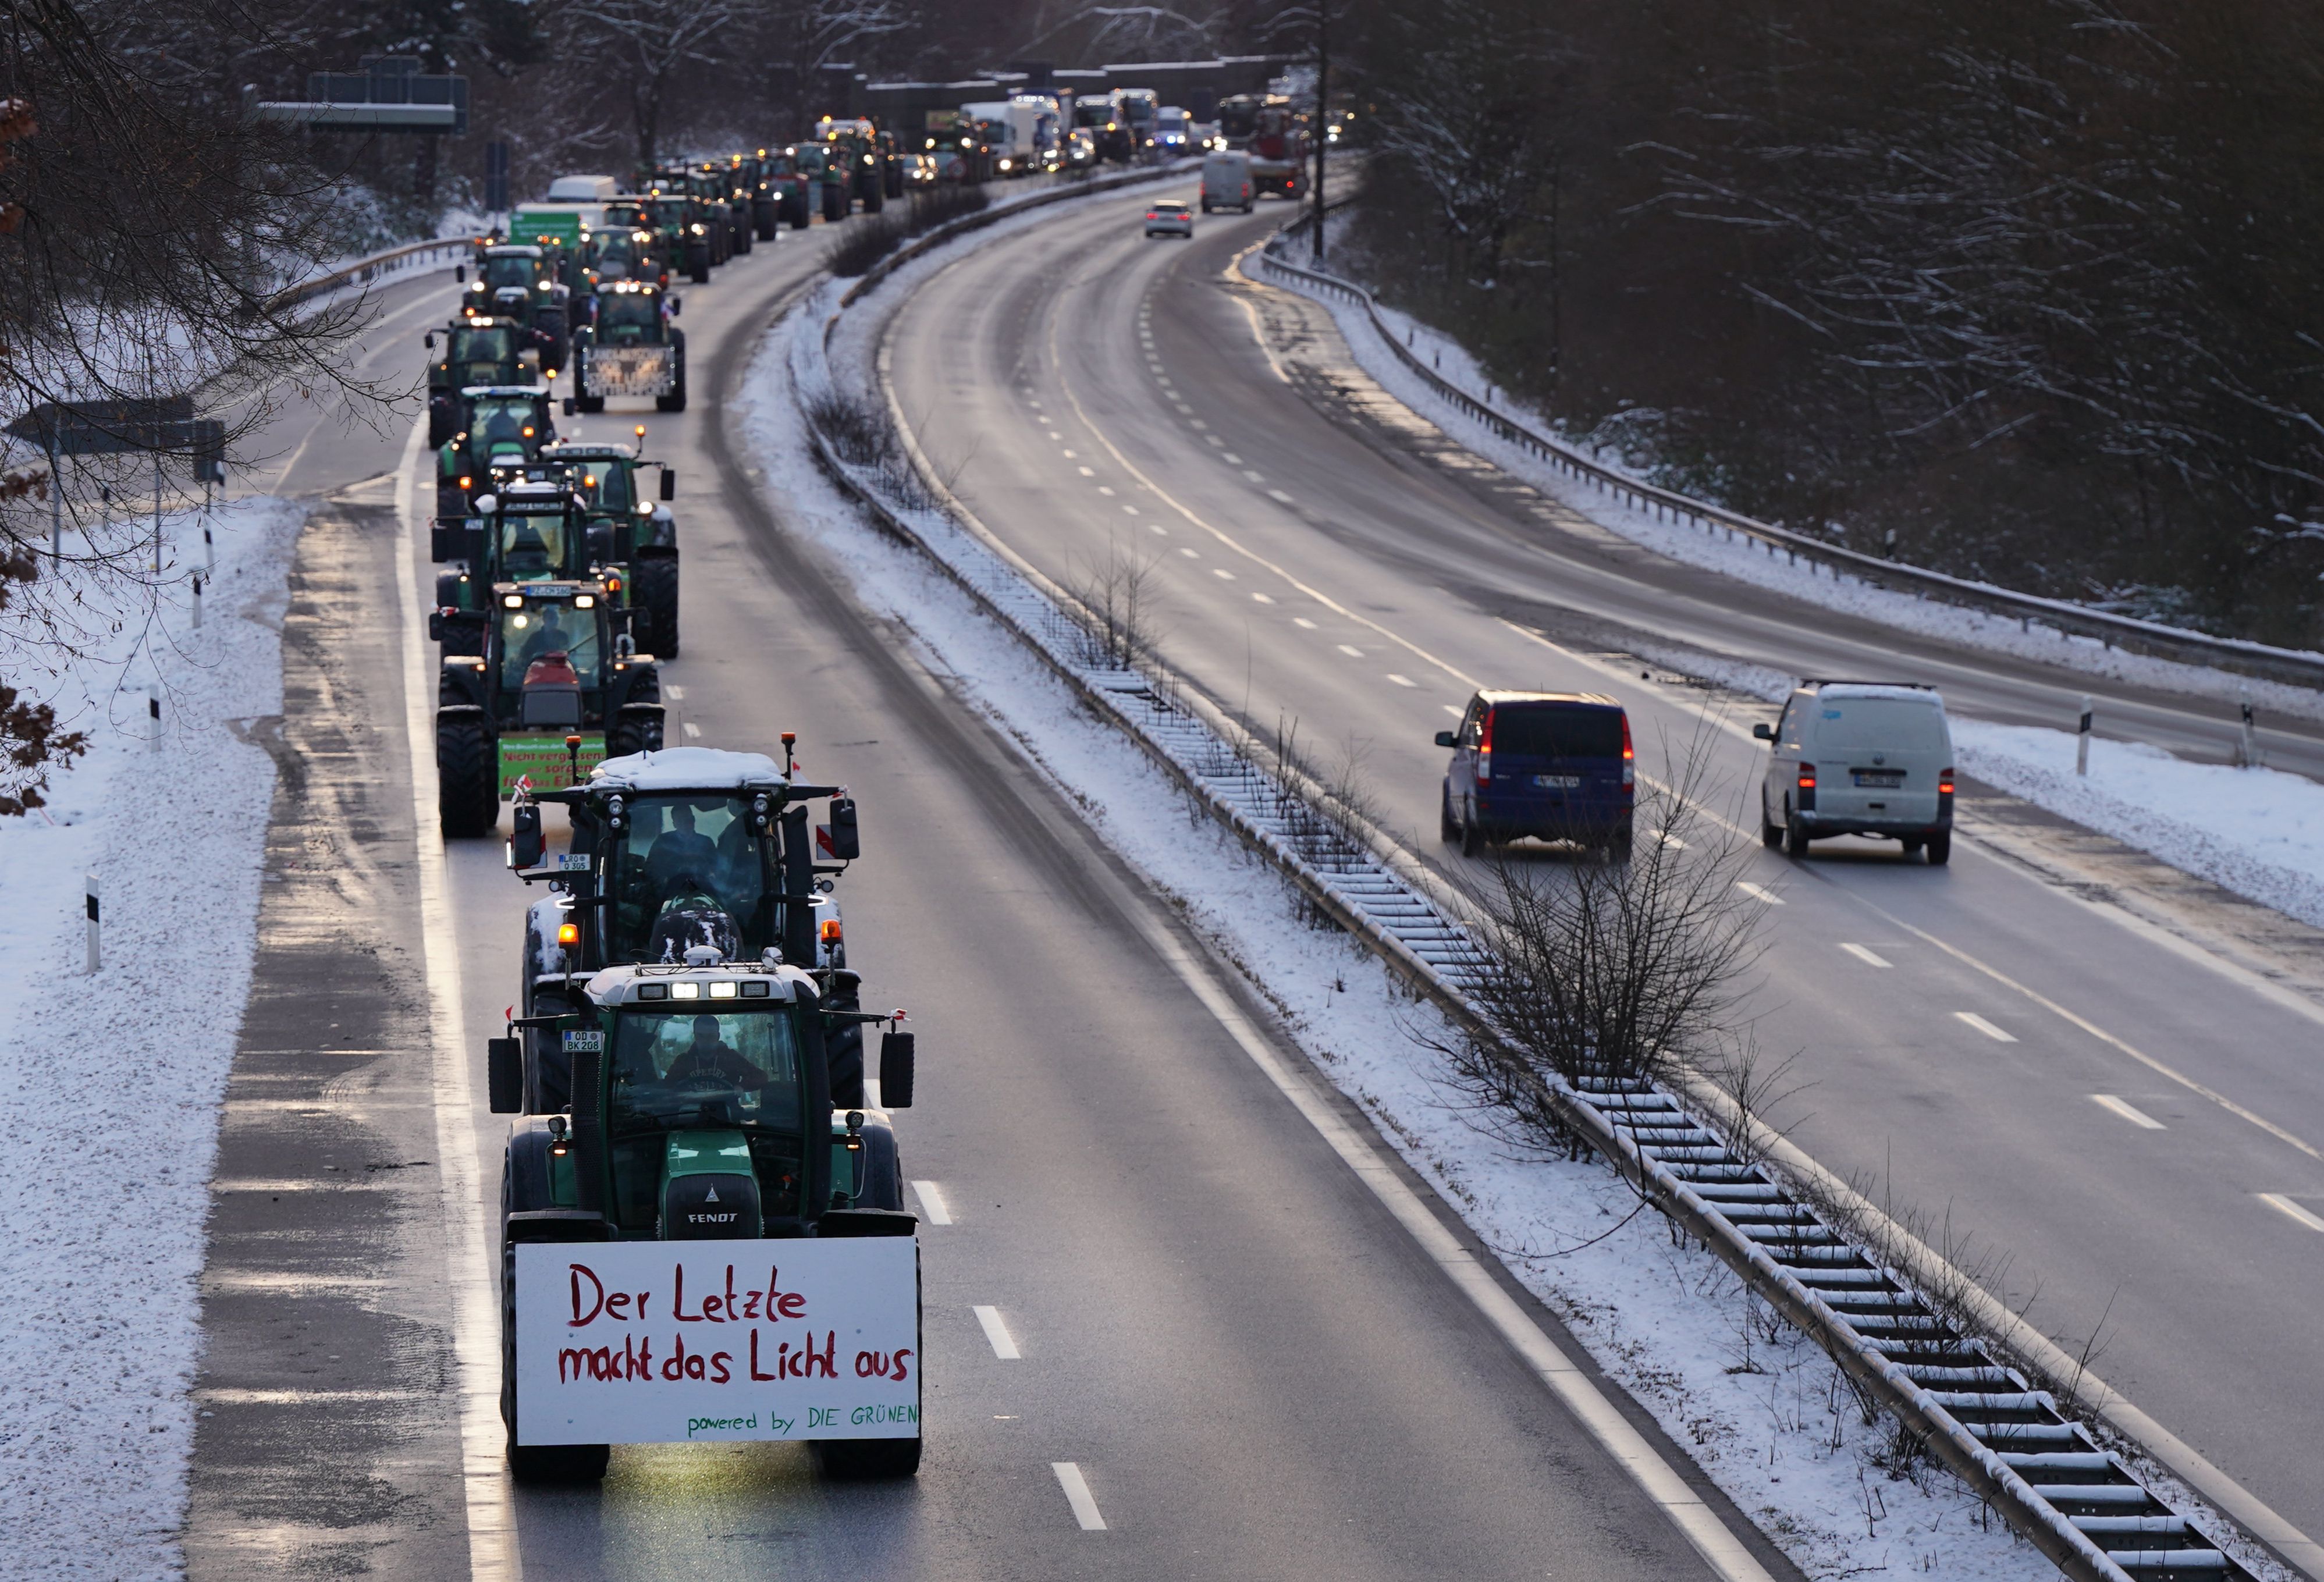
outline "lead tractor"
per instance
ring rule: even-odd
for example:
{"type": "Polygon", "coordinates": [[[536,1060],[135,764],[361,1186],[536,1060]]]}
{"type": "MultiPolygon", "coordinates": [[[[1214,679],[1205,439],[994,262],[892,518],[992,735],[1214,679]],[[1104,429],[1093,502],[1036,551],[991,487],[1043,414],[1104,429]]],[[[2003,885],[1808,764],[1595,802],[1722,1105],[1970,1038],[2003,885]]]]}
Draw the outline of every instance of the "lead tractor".
{"type": "MultiPolygon", "coordinates": [[[[624,627],[628,622],[603,581],[592,580],[494,584],[484,619],[482,653],[444,655],[439,674],[436,752],[442,826],[447,838],[487,835],[497,825],[500,804],[523,789],[575,784],[603,759],[660,748],[664,723],[657,661],[637,651],[624,627]]],[[[429,615],[430,636],[443,642],[446,618],[439,609],[429,615]]]]}

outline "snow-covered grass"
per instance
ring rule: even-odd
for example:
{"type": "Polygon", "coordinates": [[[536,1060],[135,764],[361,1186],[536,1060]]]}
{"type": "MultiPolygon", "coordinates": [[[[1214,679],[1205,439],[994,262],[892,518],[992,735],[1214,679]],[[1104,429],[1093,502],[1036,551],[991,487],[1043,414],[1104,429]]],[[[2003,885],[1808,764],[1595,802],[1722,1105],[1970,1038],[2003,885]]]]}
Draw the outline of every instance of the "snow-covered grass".
{"type": "MultiPolygon", "coordinates": [[[[1332,1081],[1367,1110],[1390,1145],[1430,1179],[1512,1270],[1811,1577],[1834,1577],[1868,1568],[1982,1582],[2055,1575],[1945,1473],[1893,1458],[1889,1426],[1867,1423],[1831,1361],[1763,1310],[1714,1258],[1671,1243],[1657,1215],[1638,1213],[1630,1191],[1606,1169],[1496,1143],[1452,1090],[1428,1044],[1448,1029],[1347,935],[1310,926],[1280,876],[1202,816],[1129,740],[1079,709],[1065,683],[925,557],[875,531],[814,465],[799,438],[795,389],[816,390],[831,368],[855,391],[865,391],[871,313],[847,314],[825,363],[820,329],[838,294],[828,286],[776,329],[745,390],[745,429],[783,503],[784,520],[827,555],[870,609],[913,633],[932,669],[953,676],[973,702],[1276,1007],[1285,1026],[1332,1081]]],[[[1000,590],[1016,577],[967,530],[930,510],[910,513],[926,542],[977,587],[1000,590]]]]}
{"type": "MultiPolygon", "coordinates": [[[[2126,652],[2089,639],[1878,587],[1762,549],[1747,539],[1666,520],[1630,507],[1587,481],[1568,476],[1455,408],[1404,363],[1361,306],[1308,290],[1290,277],[1268,274],[1254,252],[1242,265],[1250,278],[1306,294],[1331,311],[1357,363],[1380,386],[1465,447],[1606,529],[1656,553],[1823,607],[1943,640],[2188,695],[2232,703],[2246,698],[2263,711],[2324,721],[2324,692],[2126,652]]],[[[1489,384],[1471,357],[1452,339],[1392,309],[1381,308],[1382,319],[1448,382],[1548,434],[1556,426],[1489,384]]],[[[1591,454],[1596,464],[1652,483],[1609,453],[1591,454]]]]}
{"type": "MultiPolygon", "coordinates": [[[[218,556],[199,631],[191,629],[188,585],[177,583],[155,621],[128,621],[104,650],[57,677],[51,694],[93,743],[85,759],[52,781],[47,808],[0,824],[0,1103],[7,1117],[6,1169],[0,1173],[0,1288],[9,1293],[9,1365],[0,1375],[0,1568],[12,1577],[150,1578],[175,1574],[193,1431],[188,1394],[199,1354],[198,1280],[218,1112],[248,990],[274,763],[251,738],[281,712],[281,639],[290,556],[303,512],[287,502],[258,497],[221,508],[211,520],[218,556]],[[86,975],[83,875],[94,873],[102,886],[104,968],[86,975]],[[146,684],[159,678],[164,709],[158,746],[147,731],[146,684]]],[[[171,520],[170,538],[202,566],[198,512],[171,520]]]]}

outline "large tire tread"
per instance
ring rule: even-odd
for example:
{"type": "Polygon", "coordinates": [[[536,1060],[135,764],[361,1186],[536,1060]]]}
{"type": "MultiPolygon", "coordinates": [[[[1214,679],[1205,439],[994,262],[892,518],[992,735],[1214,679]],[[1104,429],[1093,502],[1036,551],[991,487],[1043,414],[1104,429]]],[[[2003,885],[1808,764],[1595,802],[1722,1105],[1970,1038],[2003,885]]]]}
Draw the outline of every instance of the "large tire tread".
{"type": "Polygon", "coordinates": [[[497,825],[499,806],[494,739],[480,720],[470,717],[438,718],[437,729],[437,762],[439,782],[439,814],[445,836],[452,838],[476,838],[490,834],[497,825]]]}

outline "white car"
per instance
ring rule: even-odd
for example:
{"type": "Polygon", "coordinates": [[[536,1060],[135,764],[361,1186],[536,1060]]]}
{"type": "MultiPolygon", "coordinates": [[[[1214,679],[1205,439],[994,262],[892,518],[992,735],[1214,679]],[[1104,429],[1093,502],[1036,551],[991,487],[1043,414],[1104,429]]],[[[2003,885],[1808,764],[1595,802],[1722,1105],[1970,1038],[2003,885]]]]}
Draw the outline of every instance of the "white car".
{"type": "Polygon", "coordinates": [[[1849,833],[1898,840],[1908,858],[1925,851],[1929,863],[1941,866],[1949,860],[1953,814],[1955,768],[1948,721],[1941,694],[1928,686],[1810,680],[1791,694],[1777,722],[1756,724],[1753,735],[1772,744],[1762,796],[1762,842],[1803,857],[1811,841],[1849,833]]]}
{"type": "Polygon", "coordinates": [[[1145,235],[1148,237],[1158,235],[1176,235],[1192,239],[1194,233],[1194,218],[1189,206],[1184,202],[1158,201],[1150,205],[1145,216],[1145,235]]]}

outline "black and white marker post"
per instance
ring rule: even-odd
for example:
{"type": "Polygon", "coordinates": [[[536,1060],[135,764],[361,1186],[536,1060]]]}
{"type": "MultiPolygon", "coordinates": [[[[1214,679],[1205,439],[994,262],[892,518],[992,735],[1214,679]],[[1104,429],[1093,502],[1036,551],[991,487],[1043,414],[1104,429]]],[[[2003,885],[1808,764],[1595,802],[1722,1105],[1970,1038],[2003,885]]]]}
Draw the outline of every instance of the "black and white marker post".
{"type": "Polygon", "coordinates": [[[2089,750],[2094,715],[2093,701],[2088,694],[2082,696],[2078,730],[2077,776],[2086,777],[2089,759],[2089,750]]]}
{"type": "Polygon", "coordinates": [[[94,874],[85,875],[85,897],[88,971],[94,976],[100,969],[101,961],[100,943],[100,906],[98,880],[94,874]]]}

